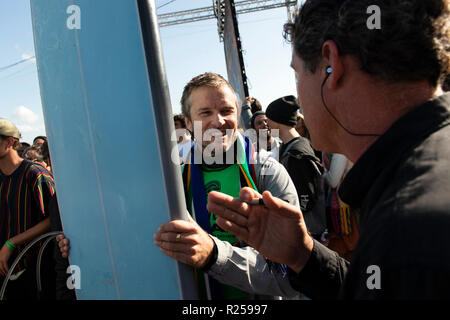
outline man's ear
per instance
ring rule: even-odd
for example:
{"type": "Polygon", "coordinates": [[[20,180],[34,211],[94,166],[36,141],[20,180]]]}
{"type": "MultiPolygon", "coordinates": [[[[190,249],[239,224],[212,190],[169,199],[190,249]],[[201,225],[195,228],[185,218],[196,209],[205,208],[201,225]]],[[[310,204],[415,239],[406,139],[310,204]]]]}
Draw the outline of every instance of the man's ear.
{"type": "Polygon", "coordinates": [[[7,138],[8,143],[7,145],[8,149],[9,147],[13,147],[14,145],[16,140],[14,138],[10,137],[7,138]]]}
{"type": "Polygon", "coordinates": [[[339,54],[339,50],[335,42],[331,40],[324,41],[322,48],[322,56],[324,65],[323,66],[323,72],[321,69],[321,73],[323,73],[324,77],[327,76],[327,68],[331,67],[327,82],[328,89],[335,89],[338,87],[339,83],[345,72],[343,62],[341,57],[339,54]]]}
{"type": "Polygon", "coordinates": [[[185,118],[186,124],[186,128],[191,132],[193,132],[193,125],[189,118],[187,117],[185,118]]]}

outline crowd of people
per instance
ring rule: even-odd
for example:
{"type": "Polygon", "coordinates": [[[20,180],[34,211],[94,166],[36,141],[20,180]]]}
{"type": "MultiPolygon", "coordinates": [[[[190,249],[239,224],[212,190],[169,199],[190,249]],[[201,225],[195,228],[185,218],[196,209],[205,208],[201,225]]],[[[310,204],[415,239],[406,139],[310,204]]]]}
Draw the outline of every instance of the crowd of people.
{"type": "MultiPolygon", "coordinates": [[[[366,1],[307,0],[300,8],[294,22],[284,25],[285,36],[292,44],[293,51],[291,65],[296,74],[297,97],[291,95],[279,97],[264,108],[255,97],[247,97],[241,106],[230,83],[219,74],[208,72],[197,75],[186,84],[181,99],[182,114],[174,116],[176,165],[180,166],[189,218],[163,223],[152,237],[163,254],[195,268],[200,299],[435,299],[450,298],[446,285],[450,279],[450,255],[443,248],[449,239],[450,176],[449,172],[450,102],[449,86],[450,62],[450,4],[448,0],[366,1]],[[367,6],[375,4],[380,6],[384,16],[381,31],[367,28],[367,6]]],[[[0,118],[0,243],[4,243],[0,253],[0,281],[4,279],[14,258],[30,240],[51,230],[62,231],[52,174],[47,138],[38,136],[31,146],[21,145],[19,133],[14,123],[0,118]]],[[[47,258],[45,289],[38,293],[45,298],[74,299],[76,294],[65,285],[69,241],[62,233],[47,258]]],[[[36,298],[35,275],[36,252],[29,255],[15,270],[6,291],[7,299],[36,298]]]]}

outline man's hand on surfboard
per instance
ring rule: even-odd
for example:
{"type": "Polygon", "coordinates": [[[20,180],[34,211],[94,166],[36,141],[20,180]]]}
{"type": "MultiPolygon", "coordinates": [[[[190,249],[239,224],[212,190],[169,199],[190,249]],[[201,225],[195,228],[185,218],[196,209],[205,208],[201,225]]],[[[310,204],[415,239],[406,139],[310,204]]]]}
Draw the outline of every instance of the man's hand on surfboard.
{"type": "Polygon", "coordinates": [[[209,260],[213,251],[214,246],[214,242],[207,232],[202,229],[189,215],[188,217],[188,221],[182,220],[177,220],[171,221],[160,226],[154,235],[155,243],[164,254],[181,262],[192,266],[196,268],[201,268],[205,266],[209,260]]]}

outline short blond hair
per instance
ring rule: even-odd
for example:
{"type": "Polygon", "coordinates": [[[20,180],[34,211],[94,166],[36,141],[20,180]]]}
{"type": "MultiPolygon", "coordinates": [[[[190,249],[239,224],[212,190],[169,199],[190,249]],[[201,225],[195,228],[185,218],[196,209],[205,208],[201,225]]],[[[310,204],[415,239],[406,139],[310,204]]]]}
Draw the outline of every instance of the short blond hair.
{"type": "Polygon", "coordinates": [[[206,72],[195,77],[188,82],[184,88],[182,96],[181,101],[180,100],[181,106],[182,114],[189,119],[191,119],[190,115],[190,111],[191,103],[189,98],[193,90],[199,88],[204,87],[208,87],[217,88],[225,85],[231,89],[234,95],[235,91],[225,78],[218,74],[210,72],[206,72]]]}

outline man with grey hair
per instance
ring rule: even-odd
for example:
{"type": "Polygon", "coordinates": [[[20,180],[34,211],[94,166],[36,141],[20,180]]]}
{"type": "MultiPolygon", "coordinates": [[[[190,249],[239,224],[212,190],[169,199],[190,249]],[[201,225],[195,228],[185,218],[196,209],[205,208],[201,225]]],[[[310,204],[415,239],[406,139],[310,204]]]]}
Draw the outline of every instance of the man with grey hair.
{"type": "Polygon", "coordinates": [[[262,195],[248,188],[241,189],[239,200],[214,191],[209,194],[208,210],[219,216],[217,224],[246,242],[274,261],[288,265],[291,284],[313,299],[450,299],[450,252],[446,247],[450,240],[450,94],[444,94],[441,87],[444,78],[450,71],[450,2],[446,0],[411,0],[395,1],[373,0],[306,0],[300,9],[294,23],[286,24],[285,31],[293,43],[292,66],[296,74],[298,97],[315,148],[326,152],[343,154],[355,164],[347,174],[339,190],[340,197],[360,218],[360,237],[350,263],[312,238],[307,232],[301,211],[265,191],[262,195]],[[368,28],[368,7],[379,7],[381,29],[368,28]],[[244,203],[260,197],[265,206],[244,203]]]}

